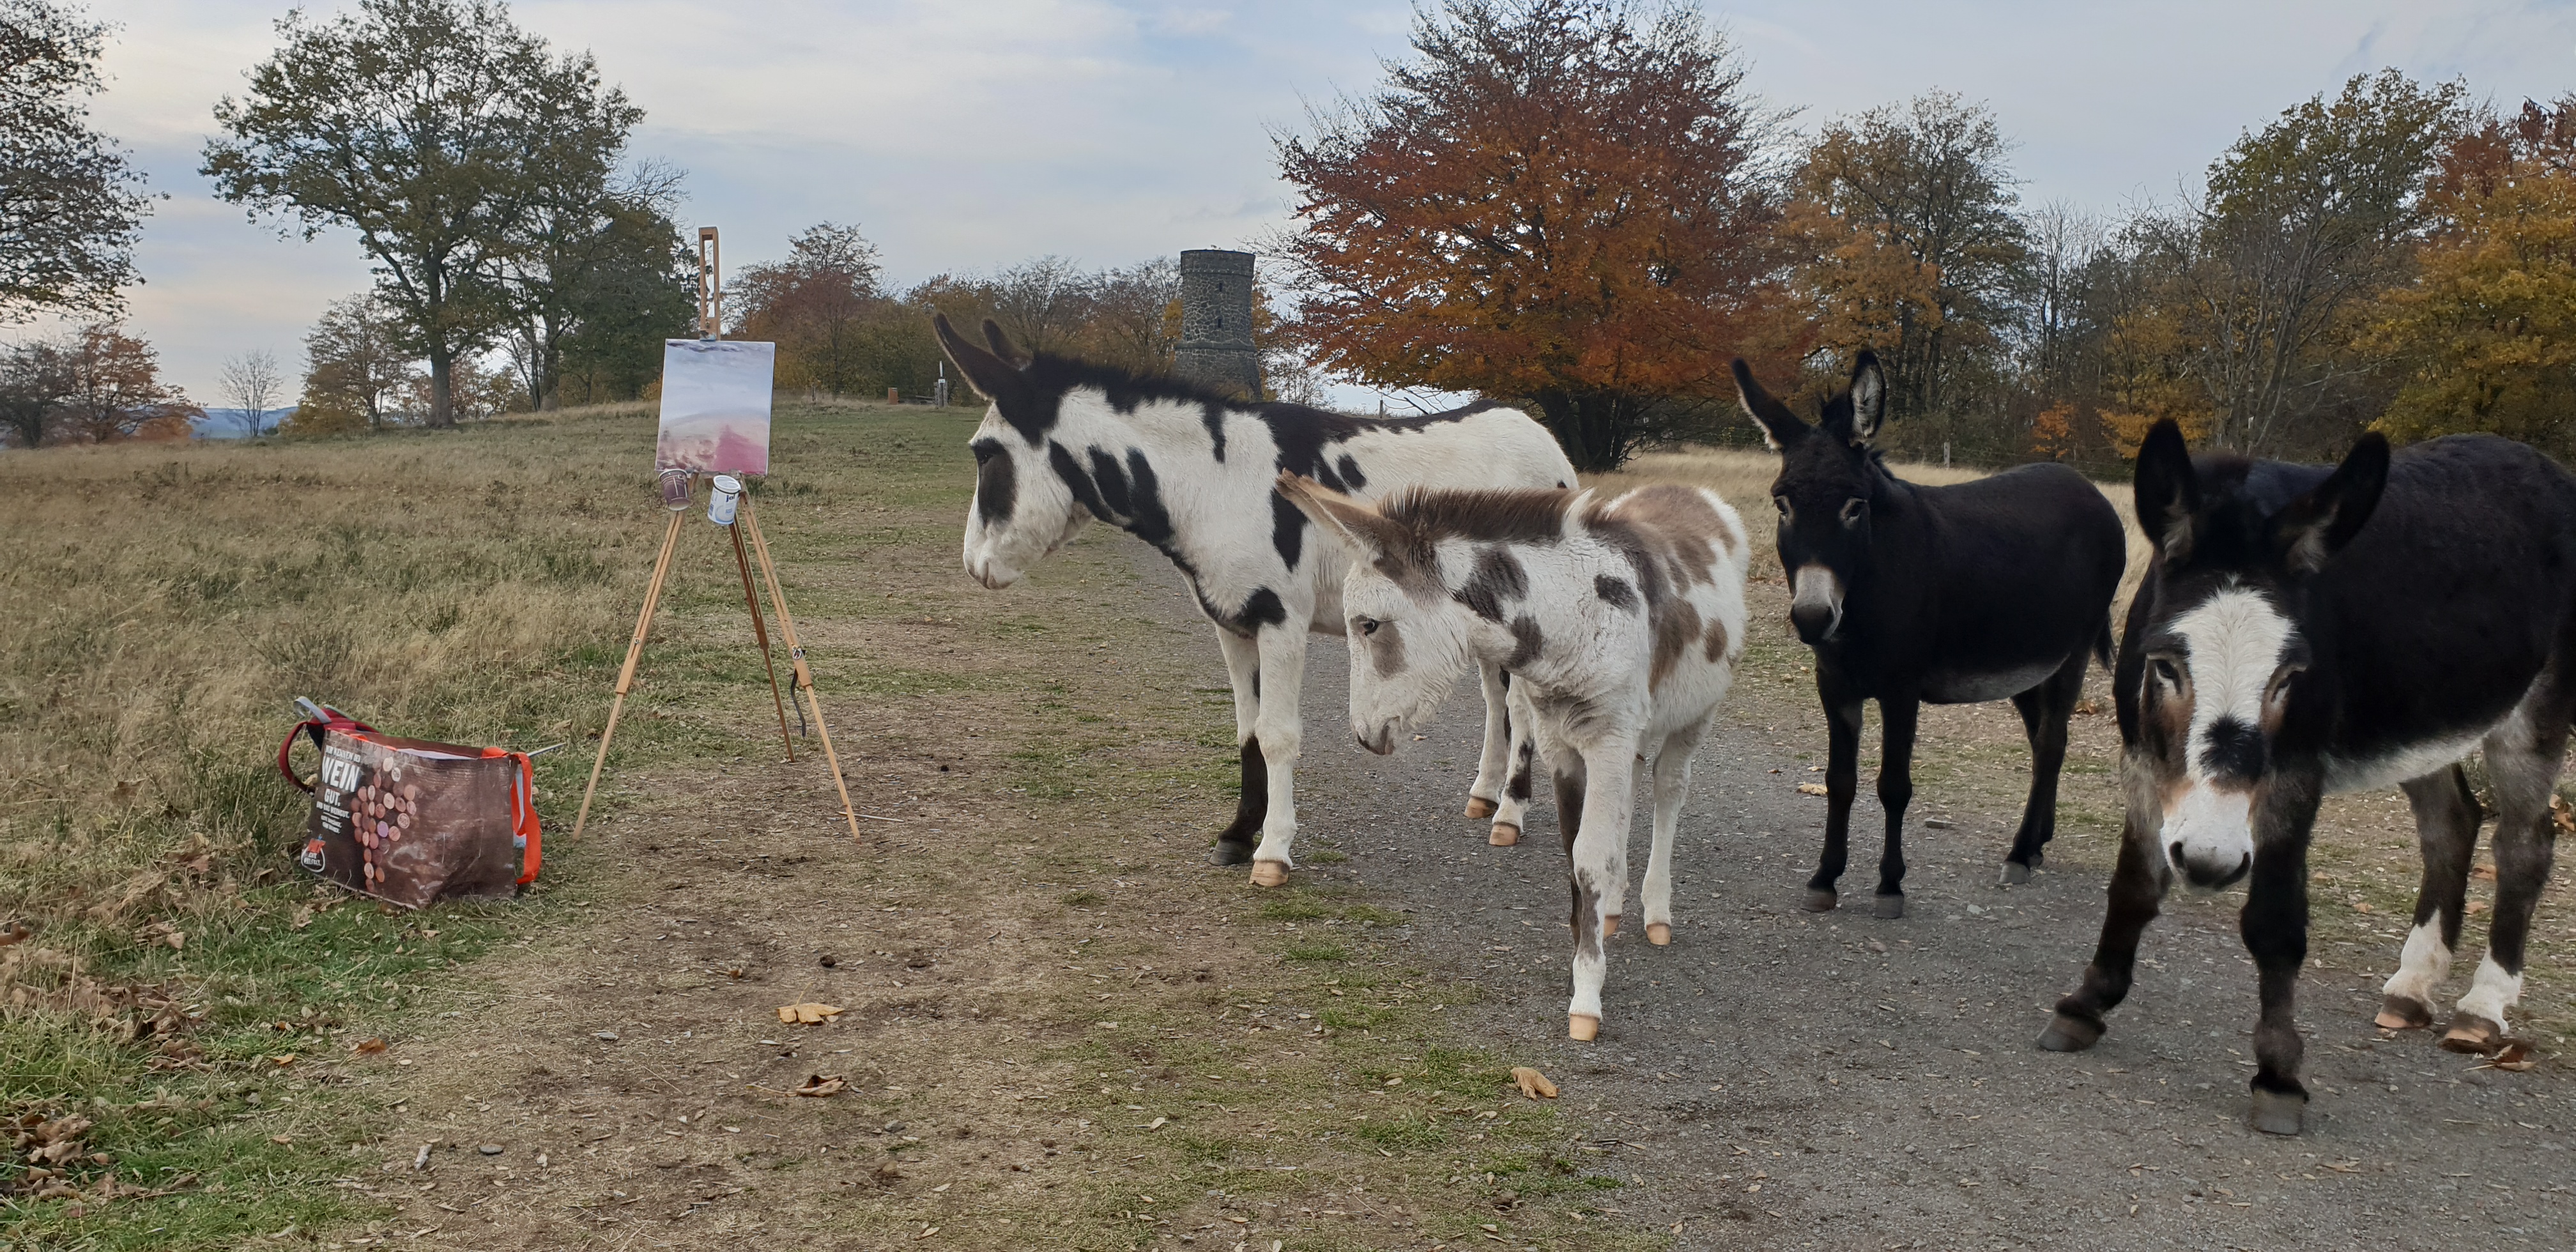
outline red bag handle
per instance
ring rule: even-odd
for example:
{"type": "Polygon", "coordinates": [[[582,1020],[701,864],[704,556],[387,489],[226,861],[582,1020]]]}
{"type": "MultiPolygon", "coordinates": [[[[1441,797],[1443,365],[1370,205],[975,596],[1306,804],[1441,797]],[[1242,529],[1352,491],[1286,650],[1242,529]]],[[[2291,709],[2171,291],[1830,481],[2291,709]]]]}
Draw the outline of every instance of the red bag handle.
{"type": "Polygon", "coordinates": [[[374,728],[327,706],[319,706],[325,717],[306,719],[291,729],[279,747],[276,760],[278,770],[290,783],[309,794],[315,790],[314,785],[305,782],[293,772],[290,760],[292,746],[299,735],[310,734],[318,752],[323,744],[323,732],[327,730],[354,731],[364,733],[375,733],[374,728]]]}

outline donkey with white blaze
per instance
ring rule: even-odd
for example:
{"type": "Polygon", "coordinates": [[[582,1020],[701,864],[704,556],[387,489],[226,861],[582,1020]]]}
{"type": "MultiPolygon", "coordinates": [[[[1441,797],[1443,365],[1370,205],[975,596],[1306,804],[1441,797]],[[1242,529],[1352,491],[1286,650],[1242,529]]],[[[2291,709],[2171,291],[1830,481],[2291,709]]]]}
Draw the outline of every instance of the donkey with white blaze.
{"type": "Polygon", "coordinates": [[[1353,554],[1340,596],[1349,644],[1352,731],[1364,747],[1381,754],[1393,751],[1401,731],[1433,714],[1468,663],[1512,673],[1511,695],[1554,779],[1561,832],[1570,862],[1573,992],[1568,1011],[1571,1038],[1593,1040],[1602,1018],[1603,941],[1617,931],[1628,881],[1627,851],[1636,762],[1652,763],[1653,835],[1642,894],[1648,942],[1670,942],[1671,845],[1689,782],[1690,758],[1730,686],[1743,645],[1746,540],[1737,513],[1712,491],[1651,485],[1602,502],[1589,491],[1406,491],[1374,507],[1303,478],[1283,473],[1279,491],[1353,554]]]}
{"type": "MultiPolygon", "coordinates": [[[[1549,432],[1517,410],[1484,403],[1413,418],[1365,418],[1283,403],[1241,403],[1181,382],[1046,355],[1021,362],[995,322],[983,326],[990,350],[965,341],[942,315],[933,324],[943,350],[990,406],[971,443],[979,471],[964,535],[964,567],[987,588],[1006,588],[1093,518],[1121,527],[1162,551],[1182,573],[1217,632],[1233,690],[1242,783],[1238,812],[1210,853],[1216,865],[1252,863],[1251,882],[1274,887],[1287,882],[1296,823],[1292,773],[1302,745],[1299,700],[1309,630],[1340,633],[1343,556],[1339,544],[1307,541],[1308,518],[1272,490],[1276,475],[1293,471],[1369,499],[1405,487],[1563,487],[1575,473],[1549,432]]],[[[1516,811],[1497,812],[1513,753],[1502,672],[1489,665],[1482,673],[1487,710],[1484,744],[1466,815],[1519,818],[1516,811]]]]}
{"type": "Polygon", "coordinates": [[[2143,443],[2136,469],[2137,515],[2157,554],[2130,610],[2114,676],[2125,754],[2126,824],[2099,943],[2078,991],[2060,1001],[2039,1046],[2060,1052],[2092,1047],[2131,985],[2139,937],[2175,876],[2208,890],[2251,876],[2239,929],[2259,972],[2252,1124],[2266,1133],[2297,1134],[2307,1102],[2292,996],[2307,946],[2307,850],[2322,795],[2400,785],[2414,810],[2424,868],[2416,912],[2378,1022],[2390,1030],[2426,1026],[2458,940],[2481,811],[2458,761],[2483,746],[2496,808],[2496,902],[2486,954],[2453,1014],[2443,1047],[2476,1052],[2499,1047],[2521,990],[2526,938],[2554,857],[2550,797],[2576,708],[2576,477],[2527,446],[2486,435],[2447,436],[2391,454],[2380,434],[2366,434],[2337,468],[2189,454],[2176,426],[2165,421],[2143,443]]]}

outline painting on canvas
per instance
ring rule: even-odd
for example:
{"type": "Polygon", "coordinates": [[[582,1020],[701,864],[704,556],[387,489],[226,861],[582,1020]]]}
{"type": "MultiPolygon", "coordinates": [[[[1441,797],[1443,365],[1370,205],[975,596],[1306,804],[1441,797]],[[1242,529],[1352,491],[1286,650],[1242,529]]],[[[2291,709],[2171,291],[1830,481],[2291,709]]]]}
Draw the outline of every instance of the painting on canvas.
{"type": "Polygon", "coordinates": [[[766,342],[666,339],[655,470],[681,469],[702,473],[766,474],[767,468],[775,346],[766,342]]]}

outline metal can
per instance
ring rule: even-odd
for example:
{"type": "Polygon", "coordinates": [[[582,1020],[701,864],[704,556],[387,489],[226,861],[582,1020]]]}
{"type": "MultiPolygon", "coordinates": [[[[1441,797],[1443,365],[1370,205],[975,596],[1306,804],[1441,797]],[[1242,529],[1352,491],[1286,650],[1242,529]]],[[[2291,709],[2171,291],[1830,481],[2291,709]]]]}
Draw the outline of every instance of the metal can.
{"type": "Polygon", "coordinates": [[[734,523],[742,489],[741,482],[733,476],[719,474],[711,479],[711,494],[708,516],[709,522],[721,526],[729,526],[734,523]]]}
{"type": "Polygon", "coordinates": [[[671,512],[684,512],[689,508],[691,489],[691,471],[673,468],[661,471],[658,478],[659,489],[663,505],[671,512]]]}

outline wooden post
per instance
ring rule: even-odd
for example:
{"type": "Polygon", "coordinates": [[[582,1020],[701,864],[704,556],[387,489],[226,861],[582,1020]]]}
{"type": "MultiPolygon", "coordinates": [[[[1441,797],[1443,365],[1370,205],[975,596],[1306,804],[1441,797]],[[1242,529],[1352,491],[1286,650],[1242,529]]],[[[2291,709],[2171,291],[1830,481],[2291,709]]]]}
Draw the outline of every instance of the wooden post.
{"type": "Polygon", "coordinates": [[[721,337],[721,292],[719,267],[720,253],[717,227],[703,226],[698,229],[699,253],[699,318],[702,339],[717,339],[721,337]]]}
{"type": "Polygon", "coordinates": [[[615,730],[621,717],[669,568],[685,514],[674,511],[671,516],[647,589],[642,609],[617,681],[611,710],[571,837],[577,839],[582,832],[615,730]]]}
{"type": "Polygon", "coordinates": [[[812,682],[810,671],[762,533],[758,527],[750,496],[746,493],[741,503],[738,525],[749,528],[752,546],[781,624],[783,638],[789,650],[793,669],[793,685],[803,691],[812,710],[816,731],[821,741],[843,803],[848,824],[854,840],[863,840],[856,822],[856,816],[828,729],[828,724],[812,682]]]}

